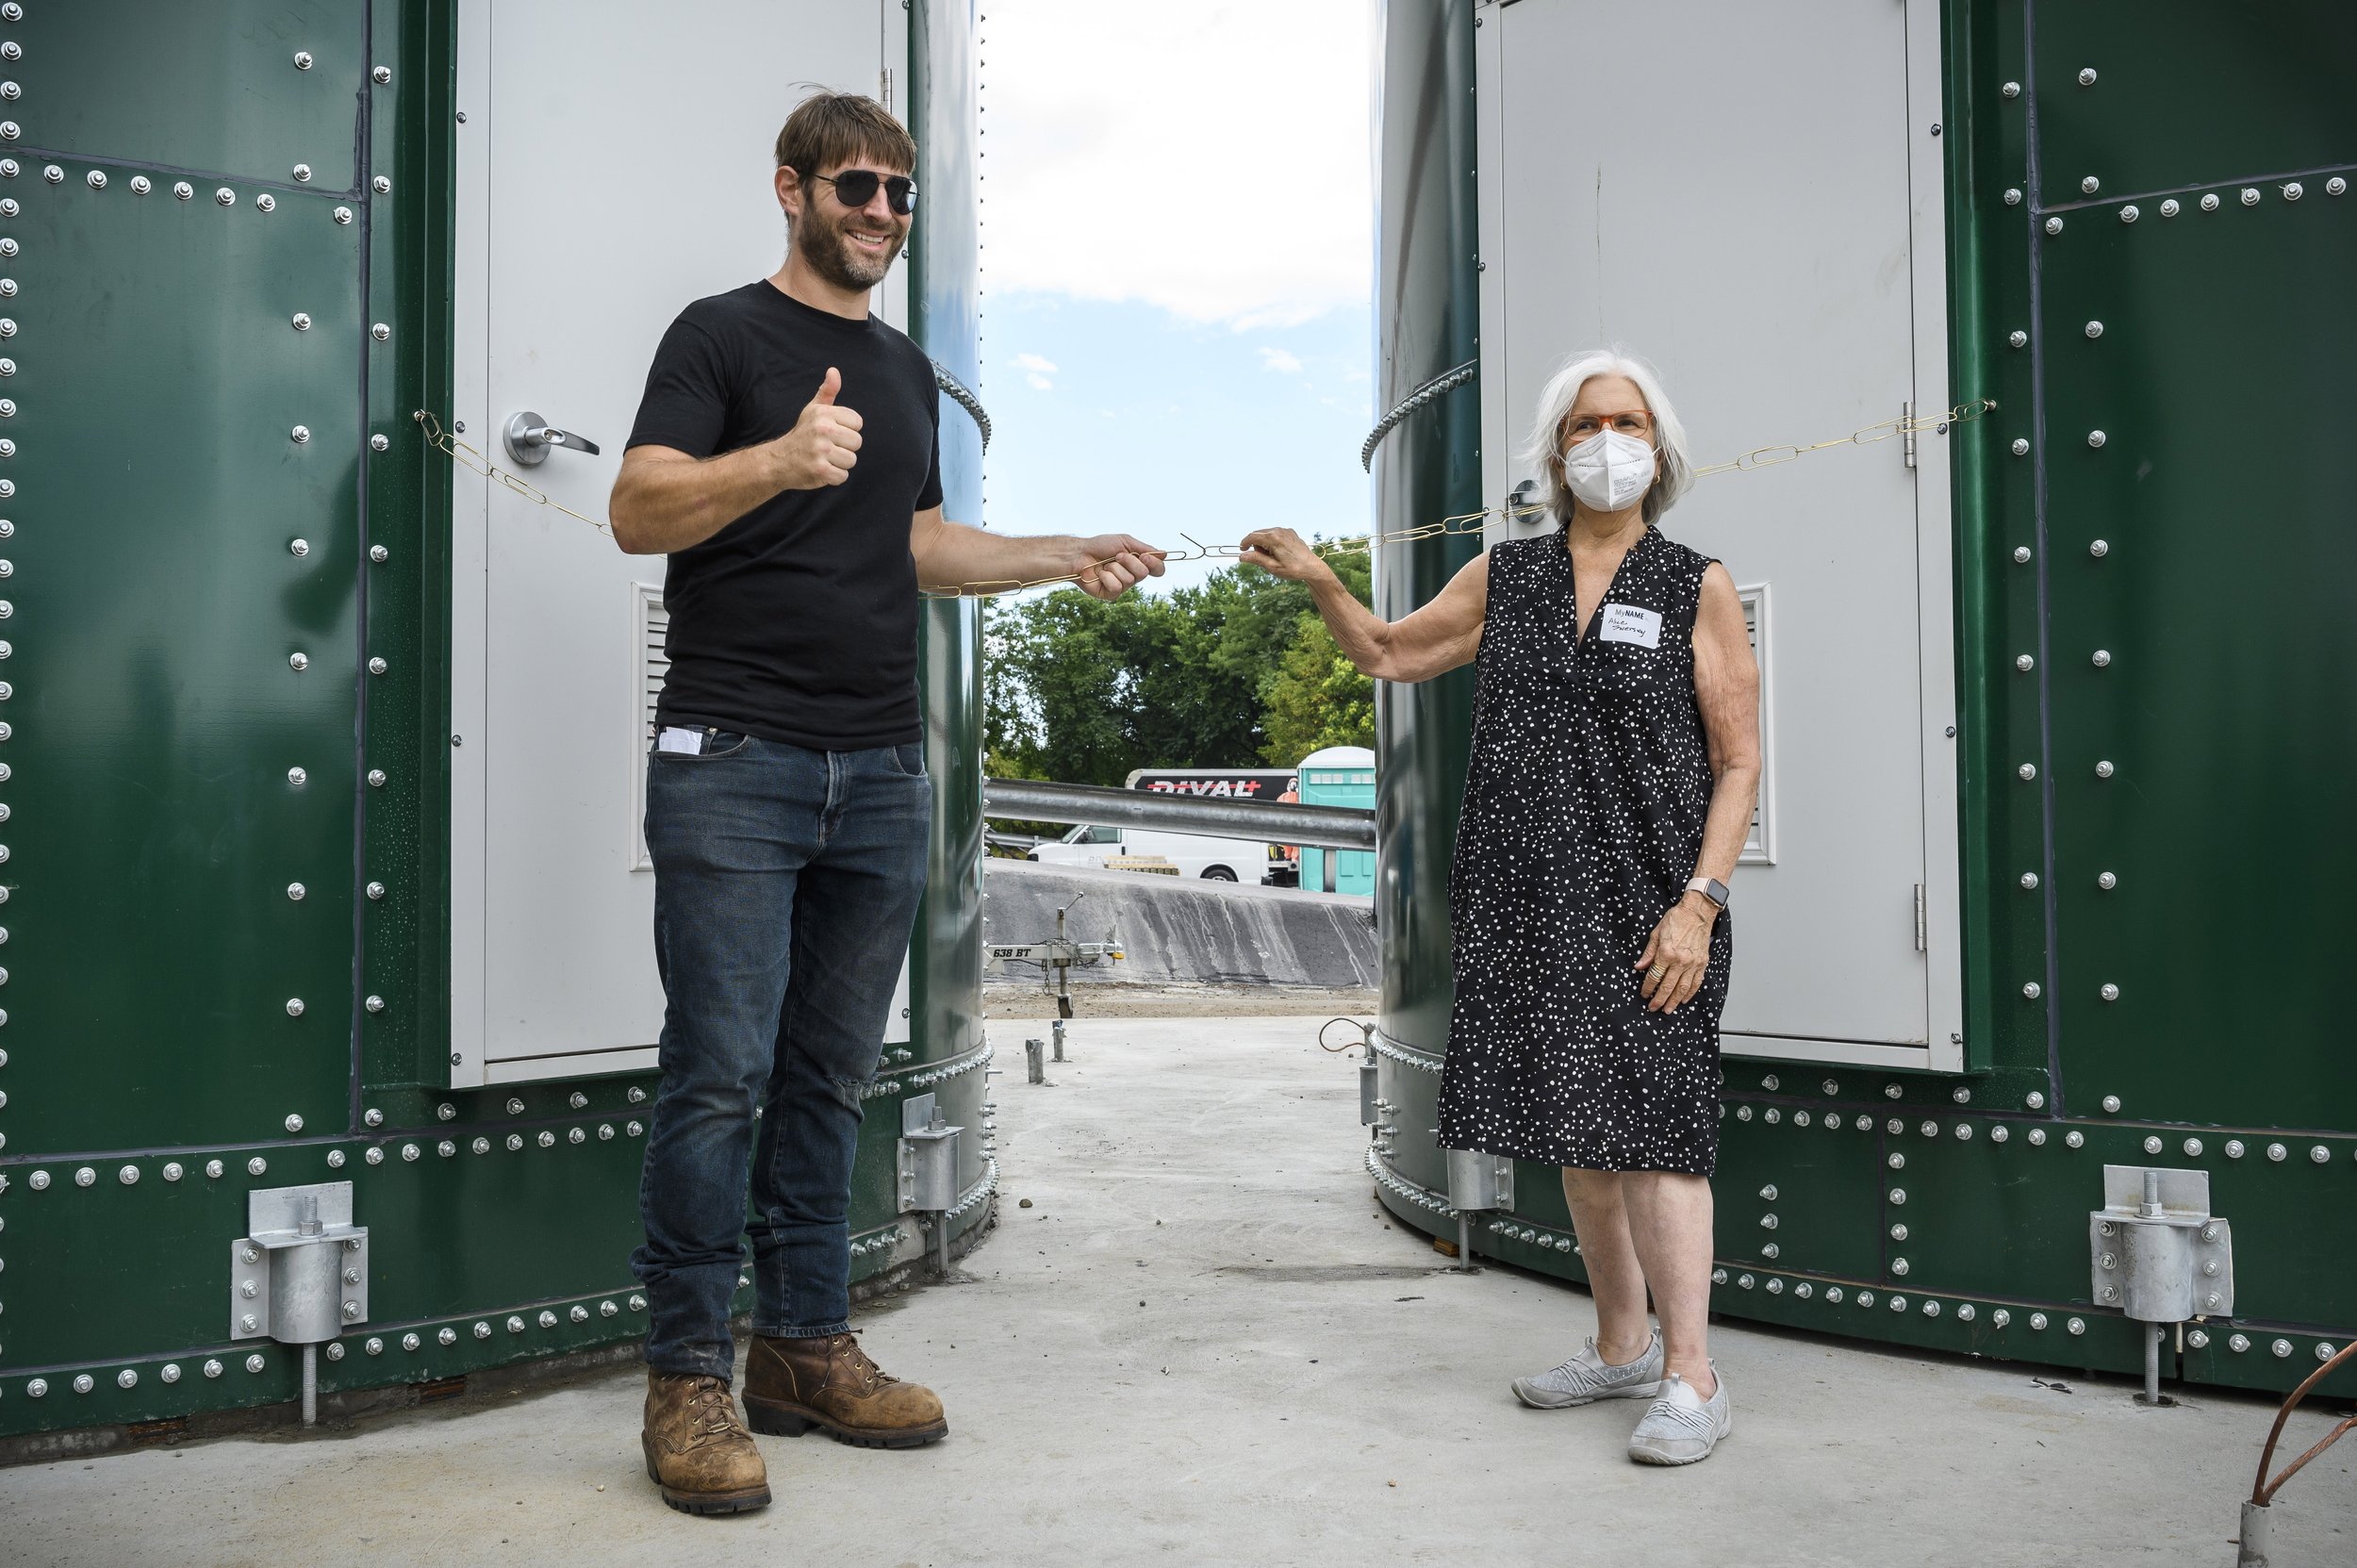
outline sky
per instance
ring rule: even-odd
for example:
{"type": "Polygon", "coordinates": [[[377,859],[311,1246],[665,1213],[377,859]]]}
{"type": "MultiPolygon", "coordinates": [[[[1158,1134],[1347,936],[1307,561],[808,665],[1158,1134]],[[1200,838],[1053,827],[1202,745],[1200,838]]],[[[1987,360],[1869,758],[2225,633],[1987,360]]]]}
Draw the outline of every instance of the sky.
{"type": "MultiPolygon", "coordinates": [[[[1154,544],[1232,543],[1256,526],[1281,524],[1331,538],[1367,531],[1371,488],[1356,454],[1372,422],[1371,0],[1167,0],[1153,7],[1069,0],[982,0],[982,395],[995,427],[986,463],[986,517],[992,528],[1022,533],[1133,533],[1154,544]]],[[[1215,563],[1174,566],[1162,587],[1200,580],[1215,563]]]]}

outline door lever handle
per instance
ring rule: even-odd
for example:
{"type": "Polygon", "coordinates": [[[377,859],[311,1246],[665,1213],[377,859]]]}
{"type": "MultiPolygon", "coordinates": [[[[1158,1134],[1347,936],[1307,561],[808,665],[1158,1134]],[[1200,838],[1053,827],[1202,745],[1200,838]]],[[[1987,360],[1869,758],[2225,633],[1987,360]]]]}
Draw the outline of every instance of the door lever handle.
{"type": "Polygon", "coordinates": [[[600,449],[596,443],[578,434],[548,425],[536,412],[523,411],[512,415],[503,431],[503,442],[510,459],[522,466],[534,466],[545,461],[551,448],[561,447],[593,455],[599,454],[600,449]]]}

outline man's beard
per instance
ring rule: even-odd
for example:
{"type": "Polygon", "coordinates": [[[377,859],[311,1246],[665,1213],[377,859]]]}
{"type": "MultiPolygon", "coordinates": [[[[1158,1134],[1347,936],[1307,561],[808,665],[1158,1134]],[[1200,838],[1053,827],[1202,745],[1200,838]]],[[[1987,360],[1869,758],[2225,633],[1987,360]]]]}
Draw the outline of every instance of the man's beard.
{"type": "Polygon", "coordinates": [[[830,223],[814,213],[805,216],[795,242],[813,270],[832,285],[849,291],[868,290],[882,283],[905,237],[904,225],[879,256],[871,260],[851,249],[840,223],[830,223]]]}

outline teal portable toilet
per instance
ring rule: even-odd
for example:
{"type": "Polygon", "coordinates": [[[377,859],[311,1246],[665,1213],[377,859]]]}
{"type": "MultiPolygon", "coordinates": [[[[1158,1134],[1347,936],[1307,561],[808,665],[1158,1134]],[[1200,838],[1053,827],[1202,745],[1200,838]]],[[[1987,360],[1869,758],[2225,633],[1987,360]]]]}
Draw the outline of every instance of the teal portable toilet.
{"type": "MultiPolygon", "coordinates": [[[[1310,755],[1298,765],[1298,793],[1301,803],[1374,809],[1376,802],[1375,752],[1362,746],[1327,747],[1310,755]]],[[[1338,852],[1334,891],[1370,896],[1374,889],[1376,855],[1371,851],[1356,850],[1332,851],[1306,846],[1301,849],[1299,883],[1306,890],[1326,889],[1326,855],[1338,852]]]]}

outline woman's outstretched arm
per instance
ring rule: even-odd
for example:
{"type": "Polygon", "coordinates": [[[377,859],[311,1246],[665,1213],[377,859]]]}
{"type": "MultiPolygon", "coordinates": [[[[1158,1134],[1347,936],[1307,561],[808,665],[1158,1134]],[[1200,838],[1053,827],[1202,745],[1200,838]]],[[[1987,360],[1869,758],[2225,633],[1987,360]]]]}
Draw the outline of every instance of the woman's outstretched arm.
{"type": "Polygon", "coordinates": [[[1361,672],[1376,679],[1404,683],[1420,682],[1471,662],[1477,652],[1486,612],[1488,560],[1486,553],[1467,563],[1429,602],[1396,622],[1385,622],[1358,602],[1319,554],[1292,529],[1274,528],[1256,531],[1243,540],[1243,562],[1310,586],[1319,613],[1343,652],[1361,672]]]}

